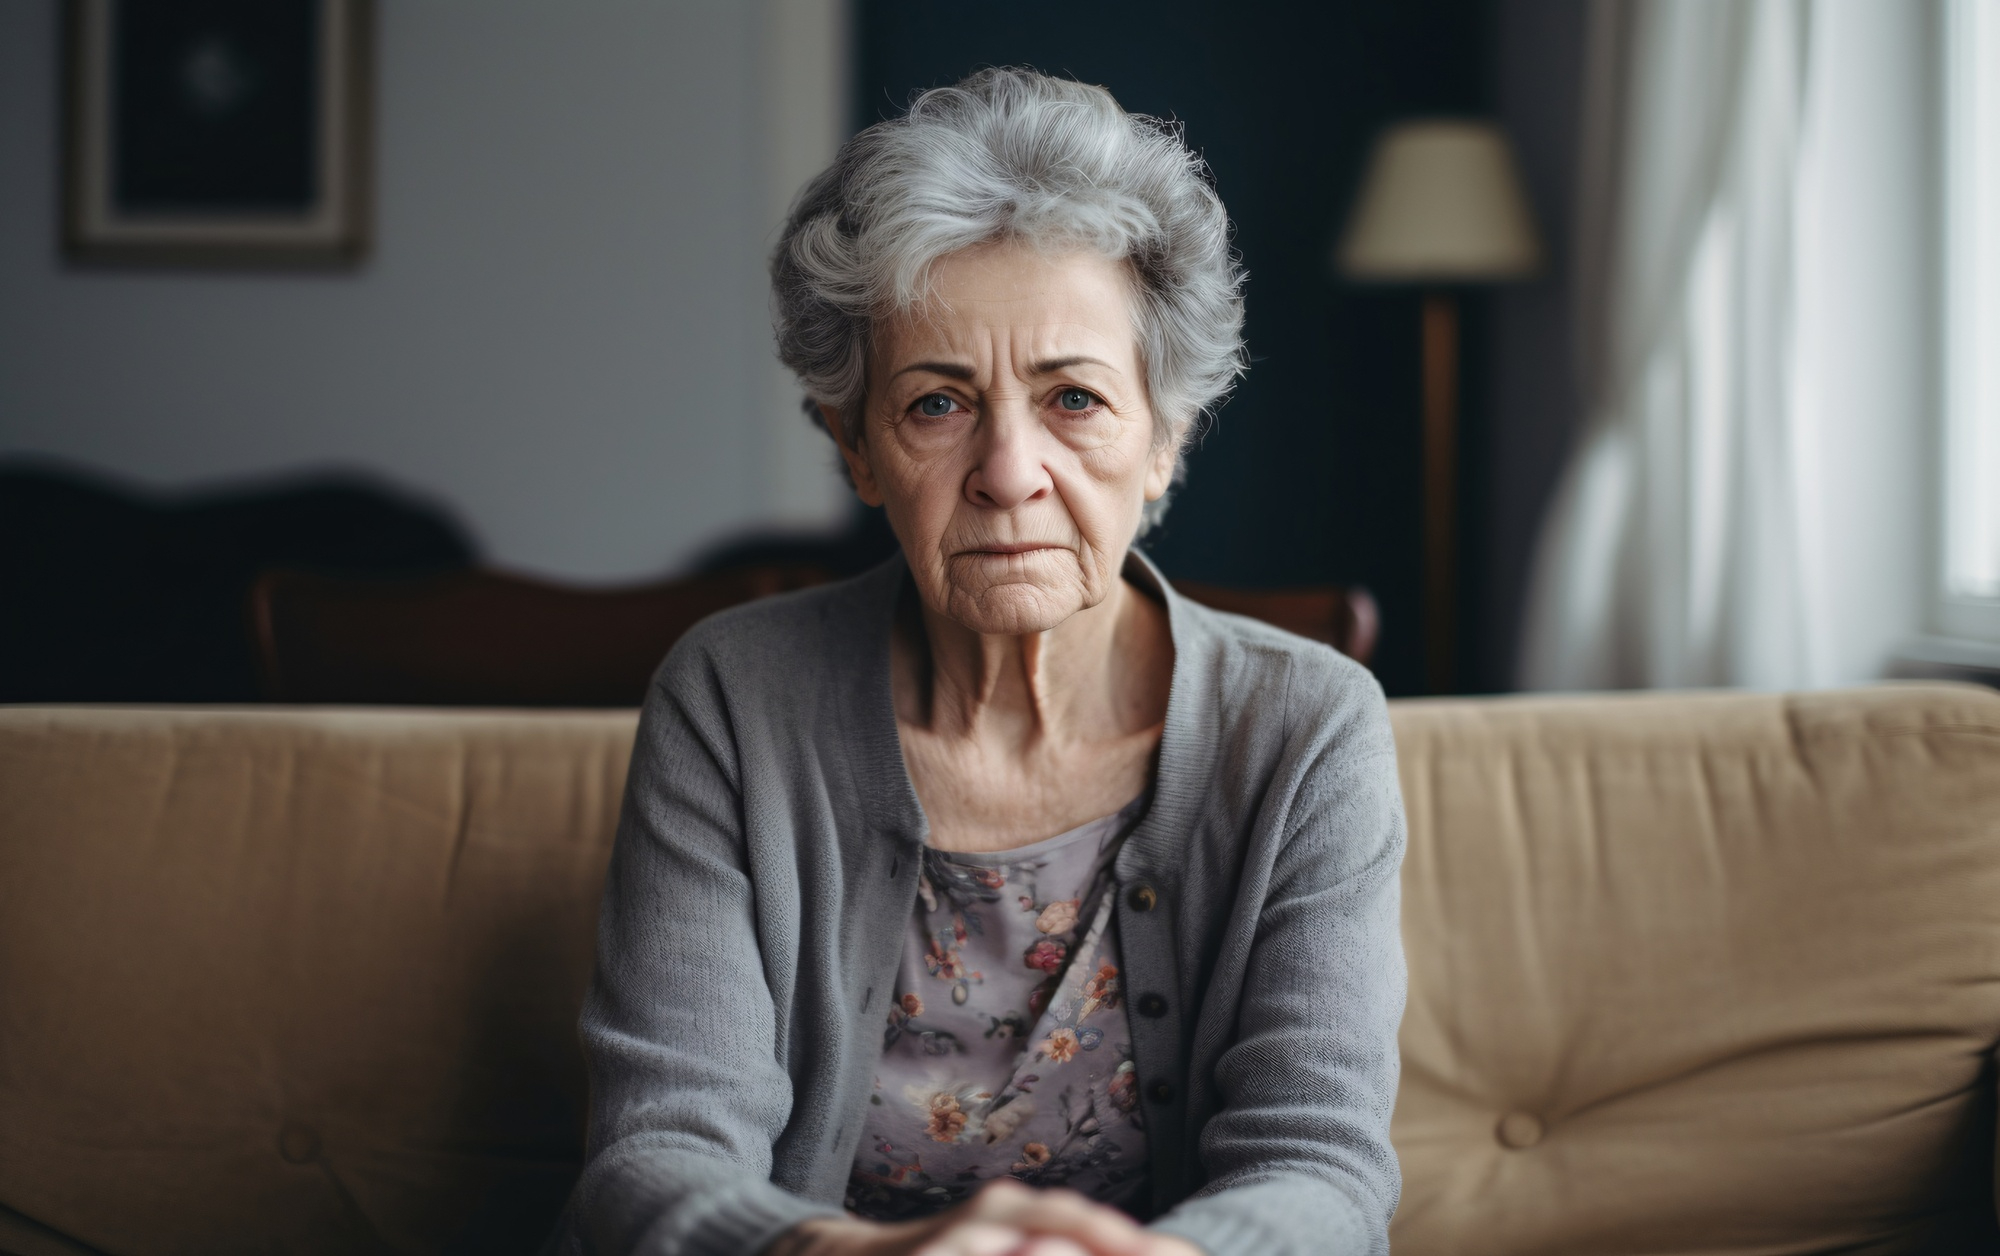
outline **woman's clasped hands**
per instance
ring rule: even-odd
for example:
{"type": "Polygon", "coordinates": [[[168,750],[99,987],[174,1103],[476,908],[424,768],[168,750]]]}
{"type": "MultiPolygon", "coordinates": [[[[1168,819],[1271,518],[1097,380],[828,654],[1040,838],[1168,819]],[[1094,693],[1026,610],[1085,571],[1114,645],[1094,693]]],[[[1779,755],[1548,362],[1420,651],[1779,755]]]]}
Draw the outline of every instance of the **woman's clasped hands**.
{"type": "Polygon", "coordinates": [[[804,1223],[771,1250],[768,1256],[1202,1256],[1200,1249],[1184,1240],[1147,1231],[1123,1213],[1068,1190],[1035,1190],[1007,1178],[992,1182],[963,1203],[930,1219],[896,1223],[875,1223],[851,1217],[822,1219],[804,1223]]]}

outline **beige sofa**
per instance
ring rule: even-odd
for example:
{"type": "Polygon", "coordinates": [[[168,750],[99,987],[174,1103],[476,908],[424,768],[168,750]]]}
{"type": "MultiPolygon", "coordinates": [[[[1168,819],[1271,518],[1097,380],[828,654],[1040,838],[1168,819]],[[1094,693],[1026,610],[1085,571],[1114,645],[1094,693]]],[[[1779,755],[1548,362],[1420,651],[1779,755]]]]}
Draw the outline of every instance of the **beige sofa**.
{"type": "MultiPolygon", "coordinates": [[[[1412,835],[1404,882],[1411,988],[1396,1134],[1408,1181],[1394,1232],[1398,1254],[1979,1251],[1994,1231],[1995,1045],[2000,1039],[2000,694],[1954,686],[1906,686],[1807,696],[1696,695],[1407,703],[1394,711],[1412,835]]],[[[584,1091],[573,1025],[590,966],[593,913],[634,723],[629,713],[8,708],[0,719],[0,1252],[138,1254],[530,1251],[576,1169],[584,1091]]]]}

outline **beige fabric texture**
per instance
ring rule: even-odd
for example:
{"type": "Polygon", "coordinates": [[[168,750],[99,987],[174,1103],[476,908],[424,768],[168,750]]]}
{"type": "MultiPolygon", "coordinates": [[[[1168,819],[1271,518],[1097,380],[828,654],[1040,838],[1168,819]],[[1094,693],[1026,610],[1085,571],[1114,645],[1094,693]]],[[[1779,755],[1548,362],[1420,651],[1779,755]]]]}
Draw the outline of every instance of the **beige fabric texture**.
{"type": "Polygon", "coordinates": [[[1408,1185],[1391,1237],[1399,1254],[1748,1253],[1970,1251],[1992,1219],[1992,1051],[2000,1032],[2000,695],[1965,688],[1885,687],[1799,697],[1708,695],[1402,704],[1394,716],[1412,839],[1404,872],[1404,928],[1412,988],[1401,1037],[1404,1073],[1394,1130],[1408,1185]]]}
{"type": "Polygon", "coordinates": [[[209,710],[0,710],[0,1204],[115,1256],[149,1253],[483,1251],[471,1231],[504,1224],[520,1202],[560,1198],[578,1168],[584,1083],[575,1027],[590,969],[595,911],[636,715],[209,710]]]}
{"type": "MultiPolygon", "coordinates": [[[[2000,695],[1959,686],[1899,686],[1811,696],[1693,695],[1402,703],[1393,705],[1412,835],[1403,886],[1411,987],[1396,1135],[1407,1183],[1393,1235],[1398,1253],[1759,1253],[1962,1250],[1993,1217],[1993,1048],[2000,1039],[2000,695]]],[[[0,1252],[32,1223],[112,1256],[188,1253],[451,1252],[533,1247],[522,1226],[548,1215],[576,1167],[583,1083],[574,1026],[591,959],[592,922],[635,719],[630,713],[0,708],[0,1209],[0,1252]]]]}

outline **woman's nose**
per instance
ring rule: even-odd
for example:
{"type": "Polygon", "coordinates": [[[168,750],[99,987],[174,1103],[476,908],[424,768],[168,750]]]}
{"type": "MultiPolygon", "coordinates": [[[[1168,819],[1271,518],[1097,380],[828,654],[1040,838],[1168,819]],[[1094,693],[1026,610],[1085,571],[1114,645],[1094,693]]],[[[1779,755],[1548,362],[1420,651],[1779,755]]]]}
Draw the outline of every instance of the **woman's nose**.
{"type": "Polygon", "coordinates": [[[977,447],[977,459],[964,485],[967,498],[978,506],[1006,510],[1035,500],[1053,491],[1053,482],[1044,460],[1042,446],[1047,434],[1028,416],[1012,412],[1014,407],[1003,407],[986,417],[977,447]]]}

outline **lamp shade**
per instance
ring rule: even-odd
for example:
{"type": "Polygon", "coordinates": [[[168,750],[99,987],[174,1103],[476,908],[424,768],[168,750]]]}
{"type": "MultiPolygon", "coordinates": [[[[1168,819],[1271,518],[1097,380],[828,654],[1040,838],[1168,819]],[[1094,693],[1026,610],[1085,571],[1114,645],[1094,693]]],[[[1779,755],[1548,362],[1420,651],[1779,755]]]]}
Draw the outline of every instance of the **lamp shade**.
{"type": "Polygon", "coordinates": [[[1335,258],[1341,272],[1353,279],[1383,281],[1470,281],[1520,278],[1540,268],[1542,252],[1507,138],[1495,125],[1470,121],[1423,121],[1398,124],[1386,129],[1376,143],[1357,203],[1335,258]]]}

